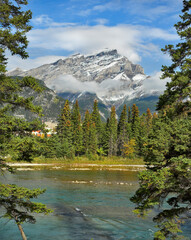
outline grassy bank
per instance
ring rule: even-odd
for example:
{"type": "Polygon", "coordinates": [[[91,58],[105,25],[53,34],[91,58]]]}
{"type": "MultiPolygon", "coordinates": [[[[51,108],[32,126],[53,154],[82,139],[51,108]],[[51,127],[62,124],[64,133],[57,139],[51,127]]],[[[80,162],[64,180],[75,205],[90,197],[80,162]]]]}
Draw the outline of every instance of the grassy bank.
{"type": "Polygon", "coordinates": [[[17,170],[43,170],[41,169],[52,170],[59,169],[59,170],[63,169],[72,170],[101,170],[134,171],[140,171],[144,169],[145,164],[142,158],[133,158],[111,157],[104,157],[100,158],[96,157],[92,159],[82,156],[84,157],[75,157],[74,159],[62,158],[48,158],[40,157],[36,158],[30,163],[29,163],[22,161],[17,162],[15,161],[8,161],[10,165],[17,168],[17,170]]]}
{"type": "Polygon", "coordinates": [[[75,157],[74,159],[64,158],[49,158],[39,157],[34,159],[33,163],[42,163],[69,164],[90,164],[107,165],[143,165],[145,164],[142,158],[131,158],[113,157],[101,157],[101,158],[96,156],[91,158],[85,157],[86,156],[82,156],[80,157],[75,157]]]}

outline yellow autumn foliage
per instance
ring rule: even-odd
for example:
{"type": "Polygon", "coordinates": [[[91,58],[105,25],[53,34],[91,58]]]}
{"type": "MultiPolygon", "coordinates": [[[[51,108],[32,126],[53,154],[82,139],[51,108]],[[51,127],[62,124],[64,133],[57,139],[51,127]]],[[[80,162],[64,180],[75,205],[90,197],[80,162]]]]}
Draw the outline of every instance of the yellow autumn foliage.
{"type": "Polygon", "coordinates": [[[135,151],[136,142],[135,139],[130,139],[127,144],[126,142],[123,147],[124,148],[123,151],[126,156],[131,156],[135,151]]]}

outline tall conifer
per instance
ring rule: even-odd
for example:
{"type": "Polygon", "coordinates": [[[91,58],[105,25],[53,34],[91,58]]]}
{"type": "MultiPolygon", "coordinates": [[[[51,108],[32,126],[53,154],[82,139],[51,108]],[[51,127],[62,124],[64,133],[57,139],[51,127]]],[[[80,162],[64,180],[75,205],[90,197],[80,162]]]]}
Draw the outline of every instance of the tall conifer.
{"type": "Polygon", "coordinates": [[[61,114],[58,119],[57,132],[62,142],[67,141],[69,148],[72,148],[72,125],[71,116],[71,112],[68,99],[66,100],[64,107],[61,112],[61,114]]]}
{"type": "Polygon", "coordinates": [[[128,124],[127,119],[127,110],[126,105],[124,105],[123,110],[122,110],[118,124],[117,135],[118,135],[117,139],[118,145],[118,154],[120,155],[124,153],[123,148],[124,144],[128,141],[127,124],[128,124]]]}
{"type": "Polygon", "coordinates": [[[96,99],[94,102],[93,110],[91,115],[91,119],[94,124],[95,122],[96,132],[96,133],[99,145],[100,145],[101,141],[102,133],[102,125],[101,118],[98,107],[98,102],[96,99]]]}
{"type": "Polygon", "coordinates": [[[73,107],[72,114],[72,122],[73,138],[73,143],[75,150],[75,152],[78,156],[81,152],[82,154],[83,146],[83,135],[81,119],[81,115],[80,113],[78,101],[76,99],[76,101],[73,107]]]}
{"type": "Polygon", "coordinates": [[[89,151],[89,147],[90,141],[89,137],[90,135],[90,130],[91,118],[90,114],[88,110],[86,110],[85,115],[85,116],[82,127],[83,129],[83,144],[85,153],[89,151]]]}
{"type": "Polygon", "coordinates": [[[111,110],[109,121],[109,141],[108,145],[109,145],[108,151],[108,155],[116,155],[117,153],[117,124],[116,113],[115,106],[113,106],[112,105],[111,110]]]}
{"type": "Polygon", "coordinates": [[[156,222],[159,229],[154,235],[154,239],[158,240],[167,239],[182,239],[180,228],[185,218],[190,218],[191,214],[191,141],[191,90],[191,12],[191,0],[183,0],[183,5],[181,21],[176,24],[175,27],[181,40],[176,46],[170,45],[166,46],[163,51],[169,53],[172,59],[172,66],[162,66],[163,78],[169,77],[171,81],[167,83],[165,92],[159,99],[158,105],[159,115],[153,122],[153,127],[149,135],[146,150],[145,160],[147,164],[147,170],[143,171],[139,176],[140,187],[132,199],[137,205],[136,213],[145,215],[149,209],[161,208],[155,214],[153,221],[156,222]]]}

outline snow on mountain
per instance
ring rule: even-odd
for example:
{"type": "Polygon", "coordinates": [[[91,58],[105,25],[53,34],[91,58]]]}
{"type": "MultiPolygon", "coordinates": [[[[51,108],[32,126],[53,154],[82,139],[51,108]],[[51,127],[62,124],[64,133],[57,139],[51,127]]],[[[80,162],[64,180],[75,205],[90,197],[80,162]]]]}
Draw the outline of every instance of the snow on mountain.
{"type": "Polygon", "coordinates": [[[144,69],[139,65],[131,63],[127,58],[118,54],[117,50],[113,49],[114,50],[104,50],[96,54],[88,55],[76,54],[64,59],[61,59],[51,64],[46,64],[36,68],[26,71],[22,71],[21,69],[17,69],[8,73],[9,76],[15,75],[20,76],[27,76],[29,75],[44,81],[47,86],[58,93],[71,92],[72,94],[77,93],[78,98],[85,96],[84,92],[95,93],[97,97],[107,105],[111,103],[115,105],[115,102],[123,102],[126,98],[128,100],[140,97],[144,95],[144,90],[143,85],[144,81],[147,77],[144,73],[144,69]]]}

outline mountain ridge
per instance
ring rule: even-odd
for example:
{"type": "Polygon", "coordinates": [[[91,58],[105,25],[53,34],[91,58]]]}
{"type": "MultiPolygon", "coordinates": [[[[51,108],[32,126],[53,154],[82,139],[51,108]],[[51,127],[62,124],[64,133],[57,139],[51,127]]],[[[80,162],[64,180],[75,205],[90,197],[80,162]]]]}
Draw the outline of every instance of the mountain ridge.
{"type": "MultiPolygon", "coordinates": [[[[104,106],[104,112],[108,110],[112,105],[115,105],[117,110],[123,104],[127,104],[133,100],[143,99],[151,96],[158,97],[158,92],[149,95],[147,91],[144,88],[144,81],[149,77],[144,73],[144,69],[140,65],[131,63],[126,57],[119,54],[116,49],[106,49],[108,50],[101,51],[95,54],[88,55],[76,54],[70,56],[63,59],[60,59],[53,63],[47,64],[25,71],[17,68],[13,71],[8,72],[8,76],[32,76],[43,81],[47,87],[53,90],[59,96],[69,99],[73,104],[78,98],[79,102],[83,102],[83,110],[85,107],[85,102],[87,102],[87,108],[91,107],[88,105],[93,105],[93,100],[96,99],[104,106]]],[[[107,114],[103,113],[105,119],[107,114]]],[[[153,106],[151,110],[155,111],[153,106]]]]}

